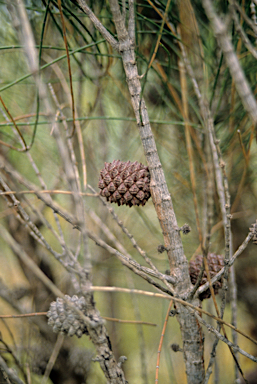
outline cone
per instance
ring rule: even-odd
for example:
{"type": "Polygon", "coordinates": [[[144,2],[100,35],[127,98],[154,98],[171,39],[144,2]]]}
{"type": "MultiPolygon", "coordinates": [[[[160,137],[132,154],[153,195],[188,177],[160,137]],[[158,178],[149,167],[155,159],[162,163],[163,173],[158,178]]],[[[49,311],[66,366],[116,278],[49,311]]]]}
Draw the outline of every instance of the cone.
{"type": "MultiPolygon", "coordinates": [[[[224,260],[222,255],[217,255],[213,253],[209,253],[207,259],[210,275],[211,280],[224,266],[224,260]]],[[[194,259],[189,261],[189,270],[191,282],[194,286],[195,285],[199,274],[202,268],[203,260],[203,255],[197,255],[194,259]]],[[[221,279],[214,283],[213,287],[215,295],[217,294],[219,289],[222,288],[222,276],[221,279]]],[[[203,292],[199,296],[199,300],[203,300],[212,296],[209,288],[203,292]]],[[[206,271],[204,271],[200,286],[204,284],[208,281],[206,271]]]]}
{"type": "Polygon", "coordinates": [[[150,174],[148,168],[142,164],[136,161],[132,163],[131,161],[123,162],[119,160],[115,160],[111,163],[105,163],[105,167],[101,171],[98,186],[100,189],[100,195],[106,198],[111,203],[116,203],[119,205],[127,205],[131,207],[136,205],[140,205],[144,206],[147,201],[150,197],[150,174]]]}
{"type": "MultiPolygon", "coordinates": [[[[79,338],[84,334],[88,334],[87,329],[83,321],[77,313],[70,308],[64,300],[58,297],[57,300],[51,303],[49,311],[47,313],[48,320],[48,324],[53,327],[53,331],[56,333],[60,332],[61,334],[71,336],[75,335],[79,338]]],[[[65,297],[74,304],[77,308],[83,312],[85,312],[86,305],[84,296],[79,298],[75,295],[71,297],[67,295],[65,297]]]]}

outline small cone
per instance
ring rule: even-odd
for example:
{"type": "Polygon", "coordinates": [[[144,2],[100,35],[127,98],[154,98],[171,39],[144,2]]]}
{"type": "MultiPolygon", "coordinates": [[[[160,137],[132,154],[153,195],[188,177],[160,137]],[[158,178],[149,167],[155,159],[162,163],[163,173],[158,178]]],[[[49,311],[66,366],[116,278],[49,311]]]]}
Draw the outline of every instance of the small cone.
{"type": "MultiPolygon", "coordinates": [[[[56,298],[58,299],[50,304],[50,308],[47,314],[48,320],[48,324],[53,327],[53,331],[56,333],[60,332],[61,334],[71,336],[75,335],[79,338],[84,334],[88,334],[87,329],[83,321],[77,313],[69,307],[65,301],[60,298],[56,298]]],[[[71,302],[80,310],[84,313],[86,306],[84,297],[79,297],[75,295],[71,297],[67,295],[64,296],[71,302]]]]}
{"type": "Polygon", "coordinates": [[[136,161],[132,163],[131,161],[123,162],[119,160],[115,160],[111,163],[105,163],[105,167],[101,171],[98,186],[100,189],[100,195],[106,198],[111,203],[116,203],[119,205],[127,205],[131,207],[136,205],[140,205],[144,206],[147,201],[150,197],[150,174],[148,168],[142,164],[136,161]]]}
{"type": "MultiPolygon", "coordinates": [[[[217,255],[213,253],[209,253],[207,259],[211,280],[224,266],[224,260],[222,255],[217,255]]],[[[199,274],[202,268],[203,260],[203,255],[197,255],[194,259],[189,261],[189,271],[192,285],[195,285],[199,274]]],[[[222,286],[222,278],[214,283],[213,287],[215,295],[219,292],[218,291],[222,286]]],[[[200,300],[203,300],[212,296],[209,288],[199,295],[200,300]]],[[[204,284],[208,281],[206,271],[204,271],[203,275],[200,286],[204,284]]]]}

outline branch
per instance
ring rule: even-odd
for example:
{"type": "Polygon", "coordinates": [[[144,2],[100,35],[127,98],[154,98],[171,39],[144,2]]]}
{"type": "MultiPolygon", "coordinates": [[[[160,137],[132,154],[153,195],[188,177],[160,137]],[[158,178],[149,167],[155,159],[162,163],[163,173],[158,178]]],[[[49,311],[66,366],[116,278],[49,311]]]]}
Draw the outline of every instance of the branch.
{"type": "Polygon", "coordinates": [[[232,78],[234,79],[237,91],[246,110],[252,118],[254,124],[257,124],[257,104],[247,80],[234,50],[230,39],[227,33],[227,29],[225,23],[221,19],[216,13],[214,9],[213,5],[210,0],[203,0],[203,6],[208,17],[210,21],[215,35],[221,49],[224,55],[226,62],[231,74],[232,78]]]}
{"type": "MultiPolygon", "coordinates": [[[[134,260],[133,260],[129,254],[125,255],[110,246],[93,233],[87,229],[85,229],[85,233],[89,238],[112,254],[119,258],[122,263],[146,280],[146,281],[164,292],[172,295],[173,290],[168,287],[167,289],[148,277],[147,274],[152,276],[162,281],[165,281],[174,284],[176,281],[174,277],[160,273],[157,269],[153,270],[149,268],[142,266],[134,260]]],[[[0,156],[0,169],[2,169],[13,178],[17,180],[28,188],[34,191],[36,196],[55,212],[72,225],[74,229],[81,231],[80,225],[77,219],[54,202],[46,195],[40,192],[34,184],[26,180],[15,170],[0,156]]],[[[83,271],[79,264],[75,259],[72,266],[80,277],[83,278],[83,271]]],[[[61,261],[60,257],[56,253],[52,251],[48,244],[43,243],[47,250],[51,252],[59,261],[61,261]]],[[[65,262],[63,264],[65,268],[69,269],[65,262]]]]}
{"type": "MultiPolygon", "coordinates": [[[[249,233],[244,241],[237,250],[229,261],[228,263],[228,267],[229,267],[234,264],[234,263],[236,259],[246,248],[249,243],[252,239],[254,235],[253,232],[249,232],[249,233]]],[[[224,273],[225,269],[225,267],[223,267],[214,277],[211,281],[211,283],[212,285],[222,277],[224,273]]],[[[200,294],[203,292],[208,288],[209,288],[209,282],[207,282],[199,288],[196,294],[200,294]]]]}
{"type": "Polygon", "coordinates": [[[202,314],[205,314],[219,323],[223,324],[227,326],[233,330],[239,333],[255,344],[257,345],[257,340],[254,339],[248,335],[241,331],[231,324],[226,322],[226,321],[206,311],[199,307],[197,307],[181,299],[174,297],[171,298],[170,296],[164,294],[145,291],[143,290],[132,289],[116,287],[93,286],[90,288],[94,291],[107,292],[120,292],[132,294],[131,293],[158,298],[162,298],[170,301],[173,300],[173,301],[202,314]]]}
{"type": "MultiPolygon", "coordinates": [[[[159,276],[159,279],[162,280],[169,290],[174,294],[175,294],[174,290],[169,283],[175,284],[177,279],[173,276],[164,275],[160,273],[151,260],[146,254],[140,247],[137,243],[133,236],[119,219],[113,208],[100,196],[98,196],[104,206],[106,207],[122,230],[129,239],[132,242],[133,246],[144,259],[150,266],[155,273],[156,276],[159,276]]],[[[91,217],[100,227],[111,241],[113,241],[117,249],[122,253],[130,257],[124,248],[117,240],[113,235],[105,224],[101,220],[93,211],[88,209],[88,211],[91,217]]],[[[90,190],[96,193],[96,192],[89,184],[88,186],[90,190]]],[[[155,276],[152,274],[151,272],[152,276],[155,276]]]]}
{"type": "Polygon", "coordinates": [[[218,339],[222,341],[234,350],[245,356],[251,360],[255,362],[257,362],[257,357],[253,356],[254,355],[249,354],[243,350],[237,345],[236,345],[229,341],[226,337],[221,334],[213,327],[209,324],[201,317],[195,312],[196,313],[194,313],[199,322],[205,326],[208,330],[215,334],[215,335],[218,339]]]}
{"type": "Polygon", "coordinates": [[[92,11],[88,6],[85,0],[78,0],[78,3],[83,11],[86,13],[94,25],[95,27],[102,35],[106,40],[115,50],[119,51],[119,46],[118,42],[107,30],[98,19],[92,11]]]}
{"type": "MultiPolygon", "coordinates": [[[[84,313],[74,306],[72,302],[67,299],[66,297],[44,273],[40,269],[26,253],[19,244],[15,241],[4,227],[0,224],[0,232],[2,237],[15,253],[18,254],[23,263],[41,280],[46,287],[58,297],[62,298],[65,302],[83,320],[86,326],[90,337],[99,355],[98,360],[105,375],[108,381],[108,384],[124,384],[126,383],[123,371],[115,359],[112,350],[110,340],[105,327],[103,323],[103,319],[100,317],[99,312],[95,309],[92,297],[89,291],[84,294],[86,301],[87,314],[84,313]]],[[[0,358],[0,366],[1,364],[1,356],[0,358]]],[[[23,382],[18,382],[16,383],[20,384],[23,382]]]]}
{"type": "MultiPolygon", "coordinates": [[[[171,276],[176,276],[177,280],[176,287],[176,292],[180,294],[186,294],[192,286],[190,279],[187,260],[185,256],[182,243],[172,202],[165,178],[163,170],[157,151],[156,145],[150,124],[149,117],[146,105],[142,95],[142,88],[140,83],[134,48],[134,41],[129,38],[133,36],[132,27],[132,23],[134,19],[134,10],[132,6],[133,2],[130,0],[129,17],[129,34],[125,27],[124,14],[121,13],[119,4],[117,0],[110,0],[110,6],[119,42],[119,49],[121,54],[132,105],[136,119],[141,140],[151,176],[151,195],[160,224],[164,238],[164,245],[167,251],[170,266],[171,276]]],[[[204,365],[203,342],[199,322],[195,319],[194,315],[188,312],[183,306],[179,306],[179,310],[178,319],[180,323],[184,348],[184,358],[188,375],[188,383],[191,384],[202,382],[204,375],[204,365]]],[[[105,36],[105,30],[99,26],[98,19],[91,17],[92,22],[99,31],[103,29],[103,36],[105,36]]],[[[78,0],[80,4],[85,4],[84,0],[78,0]]],[[[195,302],[200,303],[196,299],[195,302]]]]}
{"type": "Polygon", "coordinates": [[[238,19],[238,17],[235,11],[234,7],[231,7],[232,11],[232,16],[234,20],[235,26],[237,32],[240,36],[243,42],[246,47],[251,53],[254,58],[257,59],[257,51],[253,45],[252,45],[250,40],[247,36],[242,27],[238,19]]]}
{"type": "Polygon", "coordinates": [[[17,384],[24,384],[24,382],[18,377],[13,369],[8,368],[7,364],[6,363],[2,357],[0,355],[0,369],[2,372],[4,377],[4,373],[7,375],[6,380],[8,384],[14,383],[17,384]]]}

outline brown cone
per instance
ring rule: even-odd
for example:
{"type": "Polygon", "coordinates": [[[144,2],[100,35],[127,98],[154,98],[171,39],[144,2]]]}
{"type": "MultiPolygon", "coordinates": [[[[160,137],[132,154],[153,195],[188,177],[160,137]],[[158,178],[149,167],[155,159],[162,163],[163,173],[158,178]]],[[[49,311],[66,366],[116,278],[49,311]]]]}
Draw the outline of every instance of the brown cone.
{"type": "Polygon", "coordinates": [[[100,189],[100,195],[106,198],[111,203],[116,203],[119,205],[127,205],[130,207],[136,205],[145,205],[146,201],[150,198],[150,174],[148,168],[142,164],[136,161],[132,163],[131,161],[123,162],[115,159],[112,163],[105,163],[105,167],[101,171],[98,186],[100,189]]]}
{"type": "MultiPolygon", "coordinates": [[[[224,265],[224,260],[222,255],[217,255],[213,253],[209,253],[207,259],[210,275],[211,280],[223,267],[224,265]]],[[[194,259],[189,261],[189,271],[192,284],[195,285],[199,274],[202,268],[203,260],[203,255],[197,255],[194,259]]],[[[222,278],[214,283],[213,285],[215,296],[218,292],[218,291],[222,286],[222,278]]],[[[210,289],[208,289],[199,295],[200,301],[210,297],[211,295],[210,289]]],[[[206,271],[204,271],[200,286],[204,284],[208,281],[207,278],[207,274],[206,271]]]]}

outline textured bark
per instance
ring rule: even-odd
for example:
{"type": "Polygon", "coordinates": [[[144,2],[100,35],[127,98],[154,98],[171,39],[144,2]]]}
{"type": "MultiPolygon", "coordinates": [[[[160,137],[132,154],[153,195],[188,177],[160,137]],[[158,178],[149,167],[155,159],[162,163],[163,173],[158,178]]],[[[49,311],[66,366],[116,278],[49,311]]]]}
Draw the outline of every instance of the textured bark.
{"type": "MultiPolygon", "coordinates": [[[[191,287],[187,260],[184,254],[183,247],[171,198],[166,182],[162,166],[158,154],[153,134],[151,128],[148,114],[144,99],[141,96],[141,87],[136,62],[134,48],[133,34],[129,35],[125,28],[117,1],[111,0],[110,4],[120,44],[120,50],[133,108],[136,118],[140,136],[151,175],[151,193],[153,201],[163,233],[165,246],[168,250],[168,256],[170,265],[171,275],[176,277],[177,281],[175,289],[178,294],[183,296],[191,287]]],[[[202,383],[205,374],[204,369],[203,340],[201,327],[194,315],[190,313],[187,309],[180,305],[178,308],[178,319],[182,333],[184,360],[185,360],[188,383],[202,383]]],[[[198,299],[194,304],[199,305],[198,299]]],[[[131,1],[130,7],[134,6],[131,1]]]]}
{"type": "Polygon", "coordinates": [[[91,339],[96,349],[98,356],[93,360],[98,361],[105,376],[108,384],[126,384],[125,376],[120,363],[117,363],[113,353],[110,339],[108,335],[107,330],[99,313],[95,306],[92,293],[85,293],[84,296],[86,300],[87,308],[86,315],[90,320],[93,326],[87,326],[88,332],[91,339]]]}
{"type": "MultiPolygon", "coordinates": [[[[190,289],[191,285],[188,269],[188,263],[184,253],[183,247],[171,198],[157,151],[156,146],[150,125],[147,109],[144,101],[141,97],[141,85],[139,79],[135,58],[134,50],[129,39],[127,39],[128,48],[121,52],[129,90],[131,95],[132,104],[136,118],[144,150],[151,176],[151,193],[153,201],[163,233],[165,246],[168,251],[168,255],[170,266],[171,276],[176,277],[177,280],[175,289],[178,294],[183,296],[190,289]]],[[[183,306],[179,306],[178,311],[178,319],[182,334],[184,357],[188,379],[188,383],[201,383],[204,378],[204,369],[203,344],[201,327],[194,315],[189,313],[183,306]]]]}

